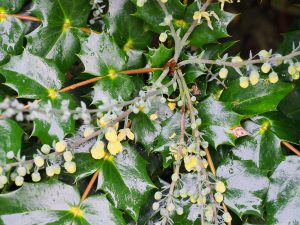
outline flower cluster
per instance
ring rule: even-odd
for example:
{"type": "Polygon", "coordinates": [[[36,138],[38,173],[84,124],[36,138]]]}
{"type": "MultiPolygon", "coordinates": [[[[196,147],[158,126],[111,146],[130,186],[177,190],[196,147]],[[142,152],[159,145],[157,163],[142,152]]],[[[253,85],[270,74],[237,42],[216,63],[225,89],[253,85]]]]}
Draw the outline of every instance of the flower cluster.
{"type": "Polygon", "coordinates": [[[39,172],[40,170],[45,169],[46,174],[48,177],[52,177],[61,173],[61,169],[62,163],[67,173],[76,173],[76,165],[73,161],[73,153],[68,143],[64,140],[53,143],[53,147],[46,144],[42,145],[41,149],[38,149],[36,154],[33,156],[33,160],[26,161],[25,156],[21,157],[17,155],[12,151],[7,152],[6,157],[10,160],[15,160],[18,162],[16,163],[9,164],[4,168],[0,166],[0,189],[4,187],[9,181],[5,174],[6,174],[6,170],[10,170],[12,165],[17,168],[10,174],[10,179],[15,182],[15,186],[22,186],[24,182],[24,178],[27,174],[31,174],[32,182],[39,182],[41,179],[41,175],[39,172]]]}
{"type": "MultiPolygon", "coordinates": [[[[134,135],[132,131],[128,128],[124,128],[119,130],[118,129],[119,124],[118,123],[114,126],[111,126],[106,128],[105,135],[104,134],[105,139],[108,143],[107,144],[107,148],[108,152],[105,151],[105,145],[104,141],[98,140],[92,147],[90,151],[93,158],[96,159],[100,159],[105,158],[105,156],[113,155],[114,156],[122,152],[123,148],[121,141],[125,141],[128,137],[129,140],[134,140],[134,135]]],[[[105,126],[108,124],[105,120],[105,117],[101,117],[98,121],[99,126],[105,126]]],[[[87,128],[85,132],[87,137],[88,136],[92,133],[91,128],[87,128]]]]}

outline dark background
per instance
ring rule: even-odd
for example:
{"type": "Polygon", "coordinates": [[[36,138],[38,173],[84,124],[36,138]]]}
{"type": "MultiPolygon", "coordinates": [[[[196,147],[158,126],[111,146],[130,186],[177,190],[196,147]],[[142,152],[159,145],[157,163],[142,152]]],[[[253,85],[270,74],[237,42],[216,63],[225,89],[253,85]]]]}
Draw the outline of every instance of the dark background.
{"type": "Polygon", "coordinates": [[[282,39],[282,33],[284,33],[295,30],[300,30],[300,0],[241,0],[241,3],[227,4],[224,10],[237,14],[236,19],[229,25],[228,31],[231,36],[230,40],[235,40],[239,41],[228,51],[233,54],[241,52],[241,56],[247,58],[251,49],[254,54],[263,49],[269,50],[270,49],[276,50],[282,39]]]}

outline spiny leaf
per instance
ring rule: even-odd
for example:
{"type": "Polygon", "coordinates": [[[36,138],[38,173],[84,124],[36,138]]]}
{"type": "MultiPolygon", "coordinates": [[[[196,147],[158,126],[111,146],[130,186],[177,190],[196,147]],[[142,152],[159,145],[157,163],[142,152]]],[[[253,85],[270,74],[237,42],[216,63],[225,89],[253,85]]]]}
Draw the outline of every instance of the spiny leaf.
{"type": "MultiPolygon", "coordinates": [[[[134,15],[140,18],[149,25],[149,28],[154,31],[159,33],[165,31],[167,27],[168,26],[159,26],[159,23],[160,24],[164,21],[165,15],[161,8],[156,0],[148,0],[144,5],[143,7],[137,7],[137,11],[134,15]]],[[[168,10],[168,11],[173,17],[174,18],[179,19],[183,18],[185,7],[179,0],[169,0],[165,5],[168,10]]],[[[137,0],[132,0],[132,2],[136,4],[137,0]]]]}
{"type": "MultiPolygon", "coordinates": [[[[189,38],[190,42],[190,44],[194,45],[198,47],[201,47],[209,43],[215,43],[219,40],[217,39],[223,38],[228,36],[227,29],[228,24],[231,22],[234,17],[234,14],[223,11],[220,9],[219,4],[215,3],[217,4],[211,4],[207,9],[207,11],[214,11],[218,16],[220,20],[216,20],[215,18],[211,18],[212,20],[212,25],[213,29],[209,28],[206,21],[202,21],[195,29],[192,33],[189,38]]],[[[187,9],[187,11],[186,15],[184,19],[185,21],[192,22],[193,14],[197,9],[197,5],[195,1],[194,3],[190,5],[187,9]]]]}
{"type": "Polygon", "coordinates": [[[241,88],[239,84],[239,79],[236,79],[230,84],[228,88],[223,91],[220,100],[226,102],[231,102],[233,110],[239,113],[246,115],[253,115],[276,110],[279,103],[288,93],[292,91],[293,87],[292,83],[279,82],[275,84],[265,82],[264,80],[260,80],[260,82],[254,86],[250,86],[246,89],[241,88]]]}
{"type": "MultiPolygon", "coordinates": [[[[53,141],[57,141],[61,140],[68,134],[73,134],[75,130],[75,121],[72,117],[67,119],[63,118],[63,113],[52,113],[48,116],[43,113],[36,112],[34,120],[34,127],[32,135],[39,137],[42,143],[51,145],[53,141]]],[[[69,109],[74,109],[76,105],[74,100],[70,94],[64,93],[60,93],[53,99],[45,98],[47,99],[42,99],[39,105],[42,108],[46,108],[50,102],[50,104],[53,109],[62,109],[62,105],[64,101],[69,102],[69,109]]]]}
{"type": "Polygon", "coordinates": [[[27,36],[28,43],[27,48],[34,54],[50,59],[54,60],[62,71],[67,71],[72,64],[76,61],[76,53],[78,53],[80,49],[80,45],[78,37],[80,32],[77,28],[85,26],[91,7],[88,0],[53,0],[51,1],[35,0],[32,12],[42,20],[42,25],[37,29],[27,36]]]}
{"type": "Polygon", "coordinates": [[[274,173],[272,174],[271,179],[270,187],[268,192],[266,208],[267,212],[267,224],[270,225],[293,224],[299,224],[300,222],[299,212],[300,208],[300,200],[299,196],[300,190],[300,176],[299,172],[300,166],[300,158],[297,156],[288,156],[276,169],[274,173]]]}
{"type": "Polygon", "coordinates": [[[92,159],[90,153],[85,153],[83,152],[75,155],[77,167],[81,169],[76,172],[75,176],[77,180],[89,175],[98,170],[100,171],[98,179],[98,184],[97,189],[100,189],[107,193],[108,198],[111,200],[115,207],[126,211],[135,221],[138,219],[141,206],[146,202],[150,191],[155,187],[148,176],[146,169],[146,162],[134,149],[127,144],[123,145],[123,152],[114,157],[111,156],[101,160],[96,160],[92,159]]]}
{"type": "Polygon", "coordinates": [[[52,180],[47,182],[34,184],[27,183],[19,189],[10,193],[0,195],[0,203],[2,207],[0,209],[0,224],[7,225],[18,225],[22,220],[22,224],[30,225],[39,224],[72,224],[101,225],[105,224],[112,225],[125,225],[121,212],[112,207],[104,196],[94,196],[86,199],[83,203],[79,205],[80,201],[80,197],[77,189],[61,182],[52,180]]]}
{"type": "Polygon", "coordinates": [[[15,18],[11,16],[6,16],[5,14],[18,12],[21,8],[23,6],[24,0],[18,0],[20,1],[14,0],[10,1],[8,0],[4,0],[0,2],[0,14],[4,14],[0,19],[0,47],[1,45],[0,52],[0,65],[4,63],[8,60],[10,55],[14,55],[19,54],[22,52],[24,32],[25,28],[24,24],[20,20],[15,18]]]}
{"type": "Polygon", "coordinates": [[[281,147],[281,140],[272,132],[267,128],[263,126],[257,124],[251,121],[246,121],[244,125],[245,129],[249,132],[249,136],[241,138],[237,140],[236,145],[232,150],[233,154],[242,160],[250,160],[254,162],[257,167],[263,170],[272,171],[284,158],[284,156],[281,147]]]}
{"type": "Polygon", "coordinates": [[[51,62],[38,56],[33,55],[27,51],[24,51],[22,55],[16,56],[12,56],[10,61],[6,64],[0,67],[0,73],[5,77],[6,81],[6,85],[12,88],[18,92],[19,96],[23,98],[38,99],[46,97],[49,95],[49,90],[59,90],[61,87],[64,79],[64,75],[59,71],[55,65],[51,62]]]}
{"type": "Polygon", "coordinates": [[[221,178],[221,180],[225,182],[227,190],[224,194],[224,201],[226,205],[240,217],[244,215],[256,215],[263,218],[263,201],[267,192],[269,186],[269,182],[267,178],[252,162],[248,161],[228,160],[217,169],[217,177],[221,178]]]}
{"type": "Polygon", "coordinates": [[[8,161],[12,161],[6,158],[6,153],[10,151],[13,151],[16,157],[20,152],[21,148],[22,138],[23,131],[17,123],[12,120],[8,119],[0,119],[0,164],[5,164],[7,160],[8,161]]]}
{"type": "Polygon", "coordinates": [[[81,60],[85,66],[85,72],[95,76],[106,76],[95,84],[94,89],[92,96],[94,104],[109,104],[113,100],[129,100],[133,93],[134,89],[134,85],[130,78],[126,75],[118,73],[119,72],[126,69],[127,58],[125,54],[117,45],[111,37],[104,33],[100,34],[91,34],[89,38],[82,43],[82,48],[79,56],[81,60]]]}
{"type": "Polygon", "coordinates": [[[231,130],[236,127],[240,125],[240,121],[242,120],[242,116],[232,111],[227,103],[220,102],[216,100],[211,96],[198,104],[197,108],[199,113],[199,117],[201,118],[203,122],[200,128],[204,135],[204,139],[208,141],[211,146],[216,147],[222,144],[233,145],[236,137],[231,130]]]}

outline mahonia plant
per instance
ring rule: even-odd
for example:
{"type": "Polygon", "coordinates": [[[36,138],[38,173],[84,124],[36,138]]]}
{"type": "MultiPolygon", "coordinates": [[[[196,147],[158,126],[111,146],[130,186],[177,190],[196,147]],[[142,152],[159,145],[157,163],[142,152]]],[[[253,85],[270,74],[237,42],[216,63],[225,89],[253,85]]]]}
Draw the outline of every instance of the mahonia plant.
{"type": "Polygon", "coordinates": [[[299,32],[288,33],[278,51],[262,50],[243,59],[238,55],[229,56],[225,51],[235,43],[231,41],[219,43],[219,39],[228,37],[227,27],[235,15],[224,10],[225,5],[240,1],[226,0],[58,0],[0,0],[0,211],[0,225],[28,224],[157,225],[266,224],[270,225],[300,224],[300,200],[299,196],[300,176],[299,128],[300,92],[299,84],[300,62],[299,32]]]}

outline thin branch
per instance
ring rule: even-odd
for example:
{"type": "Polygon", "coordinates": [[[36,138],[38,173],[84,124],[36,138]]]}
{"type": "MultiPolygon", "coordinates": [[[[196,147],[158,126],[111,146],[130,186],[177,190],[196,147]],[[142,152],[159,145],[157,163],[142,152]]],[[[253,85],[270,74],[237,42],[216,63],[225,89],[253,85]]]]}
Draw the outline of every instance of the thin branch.
{"type": "MultiPolygon", "coordinates": [[[[194,30],[198,25],[198,21],[196,20],[193,21],[193,22],[186,33],[184,35],[181,41],[180,42],[179,47],[180,45],[180,51],[178,52],[181,52],[187,41],[189,37],[194,30]]],[[[207,7],[212,3],[212,0],[207,0],[200,10],[201,11],[206,11],[207,7]]],[[[177,61],[180,55],[180,53],[177,55],[175,55],[175,60],[177,61]]]]}
{"type": "Polygon", "coordinates": [[[90,192],[92,187],[93,187],[93,185],[95,182],[99,174],[99,170],[96,170],[87,186],[80,200],[79,207],[82,203],[87,197],[90,192]]]}
{"type": "Polygon", "coordinates": [[[236,63],[223,61],[217,60],[213,60],[198,58],[186,60],[179,63],[178,64],[179,67],[181,67],[188,64],[201,64],[220,65],[236,68],[249,65],[265,63],[266,62],[277,62],[275,61],[279,59],[282,60],[288,60],[300,55],[300,51],[295,51],[297,52],[293,52],[285,56],[279,57],[277,57],[275,56],[268,59],[260,59],[246,60],[242,62],[238,62],[236,63]]]}
{"type": "MultiPolygon", "coordinates": [[[[185,108],[184,105],[181,109],[181,118],[180,125],[181,129],[179,145],[177,152],[175,164],[175,167],[174,174],[180,175],[179,174],[181,162],[182,150],[184,146],[184,142],[185,126],[185,108]]],[[[172,201],[174,190],[178,181],[179,180],[173,180],[171,184],[170,183],[170,187],[167,200],[166,203],[166,207],[168,207],[168,205],[172,203],[172,201]]],[[[166,225],[168,221],[169,216],[169,212],[167,209],[167,215],[163,218],[162,223],[162,225],[166,225]]]]}
{"type": "Polygon", "coordinates": [[[290,150],[294,152],[297,156],[300,156],[300,151],[293,146],[287,142],[285,141],[280,142],[290,150]]]}

